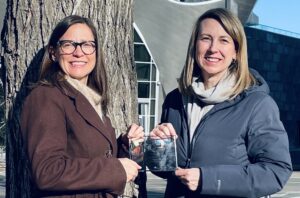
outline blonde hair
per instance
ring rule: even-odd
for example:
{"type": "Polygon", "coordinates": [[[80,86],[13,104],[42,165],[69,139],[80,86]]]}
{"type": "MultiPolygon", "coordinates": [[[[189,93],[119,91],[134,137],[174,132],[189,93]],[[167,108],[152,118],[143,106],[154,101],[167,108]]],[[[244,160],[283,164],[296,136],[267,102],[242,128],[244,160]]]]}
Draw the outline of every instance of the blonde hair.
{"type": "Polygon", "coordinates": [[[256,83],[255,79],[252,75],[249,70],[248,64],[247,49],[247,43],[245,33],[242,25],[238,18],[229,11],[225,9],[221,8],[215,8],[207,11],[199,17],[194,26],[191,37],[189,43],[185,64],[180,77],[178,80],[180,92],[189,96],[192,92],[191,87],[193,75],[194,76],[201,74],[200,68],[195,60],[196,50],[196,44],[200,30],[200,26],[201,22],[205,19],[210,18],[217,20],[222,26],[226,32],[230,35],[234,42],[235,48],[237,54],[235,63],[229,67],[230,73],[234,73],[236,77],[236,83],[233,89],[231,97],[234,97],[241,93],[244,90],[248,88],[252,85],[256,83]]]}

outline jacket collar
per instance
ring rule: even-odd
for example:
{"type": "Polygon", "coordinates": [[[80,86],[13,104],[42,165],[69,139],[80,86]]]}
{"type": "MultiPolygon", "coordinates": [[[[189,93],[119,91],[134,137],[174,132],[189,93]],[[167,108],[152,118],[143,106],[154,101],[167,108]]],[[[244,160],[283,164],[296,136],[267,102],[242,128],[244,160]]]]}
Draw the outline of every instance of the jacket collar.
{"type": "Polygon", "coordinates": [[[113,145],[113,139],[115,139],[115,135],[114,130],[111,125],[109,120],[108,117],[104,116],[102,121],[99,116],[95,110],[89,102],[86,97],[73,87],[65,80],[63,80],[58,82],[58,87],[61,91],[61,92],[69,97],[74,100],[74,104],[76,108],[76,109],[79,113],[88,123],[94,127],[113,145]]]}

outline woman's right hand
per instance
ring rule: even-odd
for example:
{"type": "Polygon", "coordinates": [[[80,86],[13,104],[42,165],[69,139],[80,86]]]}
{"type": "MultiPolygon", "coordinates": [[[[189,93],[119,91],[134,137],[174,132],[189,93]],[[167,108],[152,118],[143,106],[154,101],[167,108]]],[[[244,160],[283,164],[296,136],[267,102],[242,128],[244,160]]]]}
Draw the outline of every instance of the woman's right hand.
{"type": "Polygon", "coordinates": [[[150,137],[152,137],[157,138],[157,137],[162,139],[170,137],[174,137],[177,138],[177,135],[175,130],[172,124],[170,123],[164,123],[157,125],[150,133],[150,137]]]}
{"type": "Polygon", "coordinates": [[[125,170],[127,178],[126,182],[133,181],[134,181],[138,174],[138,170],[142,168],[141,166],[140,166],[135,162],[134,161],[127,158],[119,158],[118,160],[120,161],[122,165],[125,170]]]}

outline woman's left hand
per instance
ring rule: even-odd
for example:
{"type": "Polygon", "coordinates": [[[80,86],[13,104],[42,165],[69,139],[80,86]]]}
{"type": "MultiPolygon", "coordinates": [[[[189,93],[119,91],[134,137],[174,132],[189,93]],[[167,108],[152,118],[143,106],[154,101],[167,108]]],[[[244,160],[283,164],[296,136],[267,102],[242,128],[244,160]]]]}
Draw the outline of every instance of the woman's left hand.
{"type": "Polygon", "coordinates": [[[199,168],[193,168],[185,169],[177,168],[176,172],[175,170],[175,175],[180,179],[182,183],[186,185],[191,191],[196,191],[198,187],[200,178],[200,172],[199,168]]]}
{"type": "Polygon", "coordinates": [[[123,135],[123,139],[122,137],[124,143],[128,144],[128,141],[136,141],[140,142],[144,140],[144,131],[143,127],[138,125],[134,123],[130,126],[129,127],[126,133],[126,134],[123,135]]]}

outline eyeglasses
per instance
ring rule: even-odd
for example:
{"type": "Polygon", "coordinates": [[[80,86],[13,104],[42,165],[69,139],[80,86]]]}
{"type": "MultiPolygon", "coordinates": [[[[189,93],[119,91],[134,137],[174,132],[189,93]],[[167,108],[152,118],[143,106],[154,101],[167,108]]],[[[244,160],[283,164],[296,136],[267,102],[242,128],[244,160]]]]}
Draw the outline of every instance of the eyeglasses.
{"type": "Polygon", "coordinates": [[[67,55],[71,54],[75,53],[74,52],[77,48],[77,46],[81,46],[80,47],[82,51],[85,55],[89,55],[94,53],[96,49],[96,45],[95,41],[91,41],[77,42],[70,40],[61,40],[57,42],[57,44],[60,48],[63,53],[67,55]]]}

